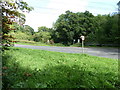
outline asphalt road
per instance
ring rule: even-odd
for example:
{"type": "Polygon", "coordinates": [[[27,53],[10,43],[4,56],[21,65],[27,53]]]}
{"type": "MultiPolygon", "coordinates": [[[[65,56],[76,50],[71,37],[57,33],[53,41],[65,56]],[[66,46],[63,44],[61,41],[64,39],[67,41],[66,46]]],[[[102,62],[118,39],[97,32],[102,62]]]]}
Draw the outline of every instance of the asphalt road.
{"type": "MultiPolygon", "coordinates": [[[[112,48],[108,47],[108,48],[103,47],[105,48],[101,47],[86,47],[88,48],[84,48],[84,53],[94,56],[104,57],[109,58],[118,59],[118,48],[112,48]]],[[[80,47],[64,47],[50,46],[37,46],[27,45],[23,45],[15,44],[15,47],[20,47],[24,48],[37,49],[51,51],[59,52],[72,53],[82,53],[82,48],[80,47]]]]}

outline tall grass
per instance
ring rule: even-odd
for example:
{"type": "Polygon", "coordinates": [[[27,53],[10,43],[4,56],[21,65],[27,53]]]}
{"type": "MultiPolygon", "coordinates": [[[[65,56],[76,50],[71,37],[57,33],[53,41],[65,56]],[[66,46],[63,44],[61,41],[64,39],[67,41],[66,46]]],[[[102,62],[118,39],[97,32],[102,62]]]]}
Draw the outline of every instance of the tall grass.
{"type": "Polygon", "coordinates": [[[10,51],[5,51],[5,53],[3,55],[3,87],[6,88],[120,88],[120,82],[118,79],[118,60],[116,59],[110,59],[93,56],[90,56],[86,54],[73,54],[65,53],[55,52],[40,50],[29,49],[21,48],[14,48],[14,47],[9,50],[10,51]]]}

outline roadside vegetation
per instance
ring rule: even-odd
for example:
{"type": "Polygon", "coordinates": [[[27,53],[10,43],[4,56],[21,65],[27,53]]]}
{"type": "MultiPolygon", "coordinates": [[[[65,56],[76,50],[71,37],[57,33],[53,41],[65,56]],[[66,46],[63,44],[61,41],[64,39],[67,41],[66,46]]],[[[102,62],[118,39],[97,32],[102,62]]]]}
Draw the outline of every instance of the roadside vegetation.
{"type": "Polygon", "coordinates": [[[3,55],[3,87],[6,88],[119,88],[120,82],[118,79],[118,60],[116,59],[111,59],[93,56],[92,56],[85,54],[73,54],[65,53],[55,52],[40,50],[29,49],[21,48],[14,48],[14,47],[9,50],[5,51],[5,53],[3,55]]]}
{"type": "MultiPolygon", "coordinates": [[[[10,47],[16,42],[19,44],[50,46],[79,46],[81,43],[80,35],[85,35],[85,45],[100,45],[98,46],[108,45],[117,46],[120,42],[120,19],[118,19],[120,12],[106,15],[99,15],[95,16],[88,11],[82,12],[77,12],[75,13],[69,10],[59,16],[58,20],[54,23],[52,28],[50,28],[43,26],[38,27],[38,31],[36,33],[31,26],[25,25],[25,17],[24,12],[29,12],[33,10],[33,7],[31,7],[25,2],[21,0],[2,0],[0,1],[2,9],[0,9],[1,15],[0,29],[0,48],[2,47],[1,53],[2,59],[2,84],[3,89],[14,88],[115,88],[120,89],[120,82],[118,78],[118,59],[111,59],[92,56],[85,54],[73,54],[47,51],[21,48],[10,47]]],[[[118,4],[118,8],[120,8],[120,1],[118,4]]]]}
{"type": "MultiPolygon", "coordinates": [[[[32,41],[24,40],[18,40],[20,41],[15,43],[15,44],[26,45],[39,46],[52,46],[65,47],[82,47],[81,43],[77,43],[67,46],[69,45],[65,45],[60,43],[49,44],[51,43],[45,43],[32,41]]],[[[106,48],[104,47],[109,48],[119,48],[120,46],[104,46],[90,45],[84,45],[84,47],[95,47],[104,48],[102,47],[106,48]]]]}
{"type": "MultiPolygon", "coordinates": [[[[56,43],[52,44],[48,43],[38,42],[25,40],[18,40],[20,41],[14,44],[28,45],[39,46],[57,46],[64,47],[68,47],[68,45],[65,45],[60,43],[56,43]]],[[[77,44],[70,45],[70,47],[81,47],[81,44],[79,43],[75,43],[77,44]]]]}
{"type": "Polygon", "coordinates": [[[56,22],[54,23],[52,28],[47,28],[46,26],[42,26],[38,27],[38,31],[34,33],[34,29],[28,25],[23,25],[13,24],[13,27],[15,27],[15,31],[11,31],[9,34],[16,38],[15,40],[20,42],[24,40],[27,41],[33,41],[37,43],[41,43],[43,45],[42,43],[49,45],[54,46],[52,45],[63,46],[81,46],[79,45],[83,42],[82,41],[80,37],[82,35],[86,36],[85,37],[85,41],[84,42],[86,46],[100,46],[100,47],[104,46],[117,47],[119,46],[120,38],[120,33],[118,29],[120,25],[116,24],[120,22],[119,18],[118,20],[119,14],[115,13],[111,15],[99,15],[95,16],[91,13],[89,11],[81,12],[74,13],[70,11],[66,11],[65,14],[61,14],[56,22]]]}

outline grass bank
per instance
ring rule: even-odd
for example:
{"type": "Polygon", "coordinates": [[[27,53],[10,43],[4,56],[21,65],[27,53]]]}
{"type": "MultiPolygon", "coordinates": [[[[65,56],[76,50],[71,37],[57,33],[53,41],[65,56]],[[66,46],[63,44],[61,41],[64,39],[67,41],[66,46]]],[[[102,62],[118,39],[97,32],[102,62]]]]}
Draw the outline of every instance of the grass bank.
{"type": "MultiPolygon", "coordinates": [[[[28,45],[41,46],[52,46],[65,47],[82,47],[80,43],[76,43],[72,45],[70,45],[70,46],[59,43],[50,44],[48,43],[37,42],[33,41],[23,40],[17,40],[20,41],[14,44],[28,45]]],[[[108,48],[112,48],[110,47],[115,48],[120,48],[120,47],[116,47],[112,46],[114,47],[110,46],[98,46],[94,45],[90,46],[88,45],[83,46],[86,47],[99,47],[103,48],[101,47],[108,48]]]]}
{"type": "Polygon", "coordinates": [[[118,61],[115,59],[109,59],[100,57],[92,56],[84,54],[74,54],[55,52],[40,50],[38,50],[22,48],[16,48],[12,47],[10,50],[6,51],[5,52],[3,55],[3,87],[18,88],[119,88],[120,82],[118,79],[118,61]]]}
{"type": "Polygon", "coordinates": [[[14,44],[28,45],[41,46],[57,46],[68,47],[64,45],[63,44],[57,43],[52,44],[39,42],[32,41],[22,40],[18,40],[20,41],[14,44]]]}

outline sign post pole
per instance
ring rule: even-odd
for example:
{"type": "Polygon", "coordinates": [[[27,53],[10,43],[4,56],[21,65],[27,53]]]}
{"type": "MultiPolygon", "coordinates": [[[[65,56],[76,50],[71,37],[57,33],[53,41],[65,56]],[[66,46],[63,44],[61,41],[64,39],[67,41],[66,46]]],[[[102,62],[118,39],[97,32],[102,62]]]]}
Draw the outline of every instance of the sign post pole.
{"type": "Polygon", "coordinates": [[[82,39],[82,52],[84,55],[84,43],[85,37],[83,36],[79,37],[82,39]]]}
{"type": "Polygon", "coordinates": [[[82,40],[82,52],[84,55],[84,40],[82,40]]]}

